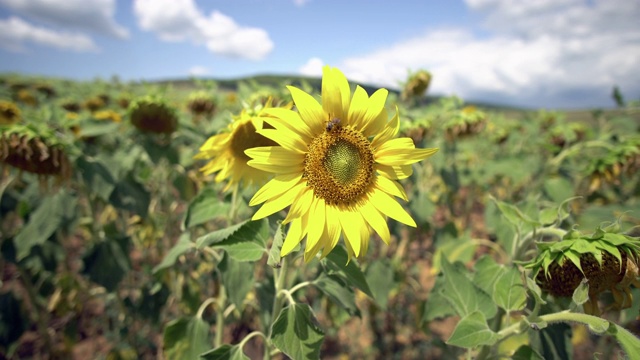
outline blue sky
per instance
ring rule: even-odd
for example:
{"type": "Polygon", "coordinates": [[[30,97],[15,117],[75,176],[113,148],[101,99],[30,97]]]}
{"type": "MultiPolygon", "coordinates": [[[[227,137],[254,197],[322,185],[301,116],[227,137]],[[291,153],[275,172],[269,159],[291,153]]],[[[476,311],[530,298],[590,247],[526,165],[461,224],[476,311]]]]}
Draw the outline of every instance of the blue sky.
{"type": "Polygon", "coordinates": [[[88,80],[98,77],[107,79],[114,75],[126,80],[179,78],[191,75],[218,78],[233,78],[265,73],[320,75],[323,63],[338,67],[352,80],[385,87],[397,87],[410,70],[427,69],[434,75],[430,93],[440,95],[457,95],[469,100],[541,108],[612,107],[611,92],[614,85],[619,86],[627,99],[640,99],[640,0],[457,0],[451,1],[311,0],[0,0],[0,72],[16,72],[88,80]]]}

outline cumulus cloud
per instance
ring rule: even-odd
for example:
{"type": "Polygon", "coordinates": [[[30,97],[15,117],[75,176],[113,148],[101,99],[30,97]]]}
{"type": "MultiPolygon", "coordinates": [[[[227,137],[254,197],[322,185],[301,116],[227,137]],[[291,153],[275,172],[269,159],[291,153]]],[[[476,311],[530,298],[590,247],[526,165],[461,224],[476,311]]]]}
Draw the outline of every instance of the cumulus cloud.
{"type": "Polygon", "coordinates": [[[98,47],[94,43],[91,38],[81,34],[75,33],[55,31],[41,27],[35,26],[17,17],[11,17],[5,20],[0,20],[0,46],[10,51],[17,52],[26,51],[25,44],[28,43],[57,48],[63,50],[70,50],[78,52],[93,52],[98,51],[98,47]]]}
{"type": "Polygon", "coordinates": [[[614,85],[619,85],[624,92],[640,93],[640,75],[637,71],[637,65],[640,61],[640,27],[636,26],[640,13],[638,1],[616,0],[583,1],[579,0],[527,0],[467,0],[470,9],[486,16],[484,26],[491,32],[491,36],[479,36],[469,30],[456,28],[433,30],[370,53],[345,59],[341,66],[346,75],[354,80],[393,87],[406,79],[409,69],[425,68],[433,73],[431,93],[449,94],[454,93],[468,99],[487,100],[517,104],[533,103],[537,106],[582,106],[589,104],[600,106],[611,104],[609,95],[614,85]],[[578,90],[582,94],[577,99],[573,94],[578,90]]]}
{"type": "Polygon", "coordinates": [[[136,0],[134,4],[134,12],[138,19],[138,24],[142,29],[154,32],[164,41],[192,41],[197,44],[204,44],[211,52],[227,56],[252,60],[261,60],[271,52],[274,46],[267,32],[260,28],[240,26],[232,18],[214,10],[209,16],[205,16],[192,0],[136,0]]]}
{"type": "Polygon", "coordinates": [[[189,70],[189,75],[199,77],[199,76],[203,76],[210,75],[210,71],[208,67],[202,66],[197,65],[192,67],[189,70]]]}
{"type": "Polygon", "coordinates": [[[299,73],[306,76],[322,76],[322,67],[324,66],[324,62],[320,58],[314,57],[310,59],[305,64],[298,69],[299,73]]]}
{"type": "Polygon", "coordinates": [[[85,32],[91,32],[115,37],[123,39],[128,38],[129,34],[128,30],[115,22],[114,17],[116,4],[115,0],[66,0],[62,1],[56,0],[0,0],[0,5],[7,7],[17,13],[32,19],[40,21],[63,28],[67,28],[85,32]]]}

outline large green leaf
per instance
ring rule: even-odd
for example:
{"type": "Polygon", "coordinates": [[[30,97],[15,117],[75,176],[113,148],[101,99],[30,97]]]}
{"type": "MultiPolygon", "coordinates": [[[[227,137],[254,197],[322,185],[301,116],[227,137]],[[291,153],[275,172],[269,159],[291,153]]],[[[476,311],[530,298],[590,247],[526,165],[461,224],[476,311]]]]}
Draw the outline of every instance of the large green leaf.
{"type": "Polygon", "coordinates": [[[247,294],[253,287],[255,281],[254,276],[254,263],[237,261],[226,254],[218,266],[221,273],[222,281],[225,286],[228,298],[236,307],[240,311],[242,312],[244,299],[245,299],[247,294]]]}
{"type": "Polygon", "coordinates": [[[243,352],[241,348],[237,345],[225,344],[217,348],[211,350],[205,353],[201,354],[201,359],[210,360],[251,360],[243,352]]]}
{"type": "Polygon", "coordinates": [[[76,210],[77,198],[61,189],[54,195],[45,197],[38,207],[31,213],[28,222],[16,236],[14,242],[17,254],[17,260],[21,260],[27,256],[33,246],[43,244],[65,221],[69,221],[73,217],[76,210]]]}
{"type": "Polygon", "coordinates": [[[486,317],[479,311],[475,311],[465,316],[459,321],[450,337],[447,341],[447,344],[467,348],[474,348],[481,345],[493,345],[499,339],[499,335],[491,330],[488,326],[486,317]]]}
{"type": "Polygon", "coordinates": [[[115,290],[118,284],[130,269],[129,251],[130,245],[130,238],[126,237],[120,237],[118,238],[106,239],[95,244],[83,258],[84,266],[83,273],[89,276],[92,281],[103,286],[110,292],[115,290]]]}
{"type": "Polygon", "coordinates": [[[293,304],[283,309],[272,326],[271,338],[273,345],[293,360],[306,359],[320,359],[319,353],[324,337],[324,332],[320,329],[309,305],[305,304],[293,304]]]}
{"type": "Polygon", "coordinates": [[[457,314],[463,317],[476,311],[481,311],[487,320],[491,318],[497,313],[497,308],[490,296],[472,283],[470,279],[463,273],[462,267],[457,267],[452,264],[444,257],[442,259],[442,271],[444,275],[444,285],[441,293],[447,298],[457,314]]]}
{"type": "Polygon", "coordinates": [[[526,289],[523,282],[523,275],[516,267],[508,267],[500,277],[496,281],[494,285],[494,289],[492,293],[493,299],[497,305],[507,311],[522,310],[526,304],[526,289]]]}
{"type": "Polygon", "coordinates": [[[488,294],[494,294],[494,286],[497,280],[507,271],[504,266],[498,264],[490,255],[485,255],[476,261],[474,267],[475,271],[473,277],[473,284],[477,286],[488,294]]]}
{"type": "Polygon", "coordinates": [[[210,349],[210,337],[209,333],[210,327],[208,323],[198,317],[191,317],[187,318],[182,318],[173,320],[166,325],[163,338],[164,342],[164,354],[166,359],[173,360],[200,359],[200,355],[206,352],[210,349]]]}
{"type": "Polygon", "coordinates": [[[563,177],[555,176],[557,177],[549,177],[545,180],[543,185],[544,191],[549,198],[556,203],[560,203],[575,193],[573,184],[567,179],[563,177]]]}
{"type": "Polygon", "coordinates": [[[154,267],[153,272],[155,273],[159,271],[170,267],[174,265],[178,258],[180,256],[186,253],[191,250],[195,249],[195,245],[190,239],[189,233],[185,233],[180,236],[178,241],[169,251],[165,256],[161,262],[161,263],[154,267]]]}
{"type": "Polygon", "coordinates": [[[344,283],[338,276],[322,273],[313,283],[326,295],[338,305],[347,311],[352,316],[360,316],[360,312],[356,306],[355,299],[355,295],[351,287],[344,283]]]}
{"type": "Polygon", "coordinates": [[[272,267],[277,268],[282,267],[281,260],[281,249],[284,242],[285,236],[284,229],[283,231],[284,226],[278,221],[278,226],[275,233],[271,246],[269,250],[267,264],[272,267]]]}
{"type": "Polygon", "coordinates": [[[183,228],[189,228],[204,223],[217,217],[228,215],[230,210],[230,204],[218,198],[218,192],[209,186],[202,191],[189,203],[183,223],[183,228]]]}
{"type": "Polygon", "coordinates": [[[197,247],[200,248],[207,246],[224,249],[231,257],[238,261],[258,261],[267,251],[266,244],[270,231],[267,218],[261,220],[244,222],[240,224],[208,234],[200,238],[196,241],[197,247]]]}
{"type": "Polygon", "coordinates": [[[346,250],[341,246],[336,246],[323,261],[323,264],[329,269],[328,274],[338,273],[345,277],[346,282],[359,289],[372,298],[374,298],[373,294],[368,284],[364,275],[354,260],[348,262],[348,256],[346,250]]]}
{"type": "Polygon", "coordinates": [[[386,309],[389,297],[389,293],[394,286],[394,272],[390,260],[385,258],[372,261],[366,269],[366,279],[374,296],[375,301],[382,309],[386,309]]]}
{"type": "Polygon", "coordinates": [[[109,201],[116,208],[133,212],[143,218],[147,217],[151,196],[144,186],[138,182],[131,175],[118,182],[112,193],[110,194],[109,201]]]}
{"type": "Polygon", "coordinates": [[[116,185],[116,181],[107,167],[100,160],[82,156],[76,160],[76,165],[82,176],[85,186],[89,189],[90,193],[96,194],[98,196],[104,201],[108,201],[110,196],[116,185]]]}
{"type": "Polygon", "coordinates": [[[512,356],[511,359],[514,360],[544,360],[544,358],[534,350],[534,349],[527,345],[521,345],[512,356]]]}

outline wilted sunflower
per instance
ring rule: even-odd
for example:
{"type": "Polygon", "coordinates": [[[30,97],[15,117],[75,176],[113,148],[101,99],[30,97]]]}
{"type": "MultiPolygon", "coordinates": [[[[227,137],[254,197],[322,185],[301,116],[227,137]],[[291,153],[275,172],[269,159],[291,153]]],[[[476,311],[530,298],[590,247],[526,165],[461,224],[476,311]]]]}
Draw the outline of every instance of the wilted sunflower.
{"type": "Polygon", "coordinates": [[[7,125],[16,123],[21,120],[21,114],[20,110],[15,103],[7,101],[0,100],[0,125],[7,125]]]}
{"type": "Polygon", "coordinates": [[[70,179],[71,173],[71,166],[65,148],[60,139],[53,129],[41,127],[37,127],[33,125],[24,125],[16,124],[2,130],[0,137],[0,162],[10,165],[18,169],[32,173],[44,177],[51,176],[55,176],[62,180],[70,179]]]}
{"type": "Polygon", "coordinates": [[[581,282],[586,278],[589,288],[589,299],[584,305],[584,309],[587,314],[600,315],[600,310],[597,303],[599,295],[607,290],[612,292],[614,299],[614,307],[618,309],[631,307],[632,302],[630,285],[640,286],[638,270],[638,264],[640,251],[640,239],[618,233],[620,224],[616,223],[603,229],[598,227],[592,235],[584,235],[574,229],[566,234],[561,241],[538,243],[539,254],[524,267],[532,269],[534,277],[541,288],[556,297],[570,297],[581,282]]]}
{"type": "Polygon", "coordinates": [[[263,185],[272,174],[246,165],[250,158],[245,154],[245,150],[255,147],[277,145],[276,143],[260,134],[256,131],[264,129],[264,110],[270,107],[270,100],[264,107],[256,110],[243,110],[240,115],[234,116],[232,121],[224,132],[210,137],[201,147],[194,159],[210,159],[208,163],[200,169],[206,175],[218,172],[214,181],[219,182],[230,179],[224,190],[228,190],[232,186],[241,182],[245,185],[263,185]]]}
{"type": "Polygon", "coordinates": [[[309,261],[321,250],[325,257],[335,246],[343,233],[349,256],[361,256],[366,253],[373,228],[387,244],[390,240],[390,234],[385,219],[385,215],[411,226],[417,226],[412,218],[392,196],[408,200],[402,186],[394,180],[406,178],[412,174],[412,164],[421,161],[435,153],[438,149],[416,149],[411,138],[393,138],[398,132],[400,122],[397,112],[390,122],[384,106],[388,93],[387,89],[379,89],[370,98],[364,89],[358,86],[352,98],[347,78],[338,69],[325,66],[323,70],[322,91],[322,106],[310,95],[295,87],[288,86],[298,112],[285,109],[269,109],[264,112],[273,117],[264,120],[275,129],[262,129],[257,132],[281,145],[250,149],[245,152],[252,158],[248,165],[277,175],[260,189],[249,202],[251,206],[264,203],[254,216],[253,220],[263,218],[289,206],[289,212],[283,223],[291,223],[281,251],[283,256],[291,252],[306,235],[305,260],[309,261]]]}
{"type": "Polygon", "coordinates": [[[178,124],[178,117],[175,109],[168,104],[165,100],[155,96],[145,96],[131,103],[129,109],[129,113],[132,124],[141,131],[147,133],[155,133],[170,134],[177,130],[178,124]]]}

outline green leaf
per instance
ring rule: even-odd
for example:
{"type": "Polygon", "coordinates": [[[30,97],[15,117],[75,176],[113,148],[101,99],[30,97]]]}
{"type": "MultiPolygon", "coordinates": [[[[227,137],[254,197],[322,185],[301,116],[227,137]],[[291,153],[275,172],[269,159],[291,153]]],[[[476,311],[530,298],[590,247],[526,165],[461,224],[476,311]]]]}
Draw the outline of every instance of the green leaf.
{"type": "Polygon", "coordinates": [[[182,255],[195,248],[195,244],[190,241],[190,237],[189,233],[185,233],[180,236],[178,241],[169,251],[165,256],[161,262],[161,263],[154,267],[153,272],[154,273],[170,267],[174,265],[178,258],[182,255]]]}
{"type": "Polygon", "coordinates": [[[544,358],[534,350],[534,349],[527,345],[521,345],[511,357],[512,360],[544,360],[544,358]]]}
{"type": "Polygon", "coordinates": [[[448,317],[456,314],[455,310],[451,306],[449,300],[443,295],[441,289],[438,287],[436,279],[436,284],[433,289],[429,295],[428,299],[424,302],[423,306],[421,323],[424,324],[436,319],[448,317]]]}
{"type": "Polygon", "coordinates": [[[82,176],[84,183],[92,194],[94,193],[106,202],[108,201],[110,196],[116,185],[116,181],[107,167],[99,160],[83,156],[81,156],[76,160],[76,165],[82,176]]]}
{"type": "Polygon", "coordinates": [[[588,282],[586,278],[584,278],[576,288],[573,293],[572,298],[573,302],[578,305],[582,305],[583,304],[587,301],[589,300],[589,289],[588,282]]]}
{"type": "Polygon", "coordinates": [[[473,279],[473,284],[477,286],[488,294],[494,294],[494,285],[497,279],[507,272],[506,268],[498,263],[489,255],[484,255],[479,259],[478,259],[474,266],[475,271],[473,279]]]}
{"type": "Polygon", "coordinates": [[[451,336],[447,341],[447,344],[467,348],[473,348],[482,345],[492,345],[496,343],[499,338],[499,335],[491,330],[488,325],[485,317],[480,311],[475,311],[465,316],[464,316],[456,326],[451,336]]]}
{"type": "Polygon", "coordinates": [[[507,311],[520,310],[524,308],[526,304],[526,290],[524,286],[521,272],[516,267],[510,267],[504,270],[506,271],[496,281],[494,286],[493,297],[494,300],[497,305],[507,311]]]}
{"type": "Polygon", "coordinates": [[[556,208],[545,208],[540,211],[539,216],[539,222],[543,225],[549,225],[554,223],[558,218],[558,209],[556,208]]]}
{"type": "Polygon", "coordinates": [[[110,292],[115,290],[118,284],[130,270],[129,249],[131,245],[129,237],[118,237],[120,238],[109,239],[96,243],[87,253],[83,259],[84,266],[83,273],[89,276],[92,281],[105,287],[110,292]]]}
{"type": "Polygon", "coordinates": [[[448,299],[451,305],[455,310],[457,314],[463,317],[473,312],[478,311],[482,312],[485,318],[491,319],[497,312],[497,308],[490,296],[474,285],[468,277],[464,274],[460,268],[453,266],[444,256],[442,259],[442,270],[445,282],[441,293],[448,299]]]}
{"type": "Polygon", "coordinates": [[[116,208],[133,212],[143,218],[147,217],[151,196],[144,186],[138,182],[130,175],[124,179],[118,182],[116,186],[109,196],[109,202],[116,208]]]}
{"type": "Polygon", "coordinates": [[[269,250],[267,264],[274,268],[278,268],[282,266],[281,261],[281,249],[285,238],[285,234],[283,230],[284,226],[279,222],[273,239],[272,244],[269,250]]]}
{"type": "Polygon", "coordinates": [[[323,273],[312,283],[316,286],[336,304],[347,311],[352,316],[361,316],[355,302],[355,293],[349,286],[342,282],[338,276],[332,275],[328,275],[323,273]]]}
{"type": "MultiPolygon", "coordinates": [[[[345,276],[346,281],[353,286],[359,289],[372,298],[374,298],[373,294],[369,286],[363,273],[354,260],[347,263],[348,257],[346,250],[341,246],[336,246],[329,254],[326,258],[321,261],[331,270],[339,273],[345,276]]],[[[332,275],[332,272],[327,273],[332,275]]]]}
{"type": "Polygon", "coordinates": [[[324,332],[320,329],[309,305],[305,304],[294,304],[282,309],[282,310],[272,326],[271,339],[274,346],[275,346],[286,355],[294,360],[303,359],[320,359],[319,353],[324,337],[324,332]]]}
{"type": "Polygon", "coordinates": [[[542,293],[541,289],[537,283],[534,280],[527,276],[525,276],[526,284],[527,288],[531,293],[534,297],[535,301],[541,305],[546,304],[546,302],[542,297],[542,293]]]}
{"type": "Polygon", "coordinates": [[[202,191],[189,203],[182,226],[185,229],[204,223],[217,217],[227,216],[230,210],[230,204],[219,199],[217,191],[215,189],[208,187],[202,191]]]}
{"type": "Polygon", "coordinates": [[[496,204],[503,215],[509,222],[515,226],[519,226],[523,222],[536,226],[540,225],[538,221],[532,219],[528,216],[523,213],[515,206],[498,200],[493,197],[491,198],[496,204]]]}
{"type": "Polygon", "coordinates": [[[251,360],[243,352],[238,345],[233,345],[225,344],[200,355],[200,359],[211,360],[251,360]]]}
{"type": "Polygon", "coordinates": [[[373,297],[378,305],[383,309],[387,309],[389,294],[395,285],[394,280],[394,274],[393,267],[390,260],[385,258],[377,259],[370,263],[366,270],[366,280],[369,285],[374,297],[373,297]]]}
{"type": "Polygon", "coordinates": [[[244,307],[243,303],[248,293],[253,287],[255,281],[254,276],[254,264],[247,262],[236,261],[226,254],[218,266],[221,273],[222,282],[225,286],[228,298],[236,307],[241,312],[244,307]]]}
{"type": "Polygon", "coordinates": [[[63,190],[61,190],[54,195],[45,197],[38,207],[30,214],[28,222],[26,224],[14,239],[17,255],[17,260],[21,260],[29,254],[32,247],[37,245],[41,245],[62,226],[65,221],[69,221],[75,214],[77,202],[77,198],[63,190]]]}
{"type": "Polygon", "coordinates": [[[211,233],[200,238],[196,242],[198,249],[207,246],[224,249],[232,258],[238,261],[256,261],[260,259],[266,251],[266,244],[270,231],[267,218],[256,221],[247,221],[237,225],[211,233]]]}
{"type": "Polygon", "coordinates": [[[640,339],[626,329],[612,322],[608,330],[608,333],[614,336],[621,345],[629,359],[636,360],[640,359],[640,339]]]}
{"type": "Polygon", "coordinates": [[[173,320],[166,325],[163,338],[164,342],[164,354],[167,360],[195,359],[199,359],[201,354],[210,349],[210,344],[209,333],[210,325],[200,318],[196,317],[190,317],[188,318],[182,318],[173,320]]]}
{"type": "Polygon", "coordinates": [[[568,179],[561,177],[550,177],[545,180],[543,185],[544,191],[551,200],[557,203],[559,203],[571,196],[575,193],[573,185],[568,179]]]}
{"type": "Polygon", "coordinates": [[[113,122],[107,121],[93,121],[89,122],[82,123],[81,129],[80,136],[85,137],[94,137],[116,133],[120,125],[121,124],[113,122]]]}
{"type": "Polygon", "coordinates": [[[472,242],[468,234],[461,236],[454,236],[448,233],[444,233],[444,234],[437,236],[437,241],[435,246],[436,250],[433,257],[433,267],[432,269],[435,273],[440,271],[439,265],[441,264],[441,257],[445,256],[449,262],[454,263],[458,261],[465,263],[471,260],[475,254],[477,246],[476,243],[472,242]]]}

